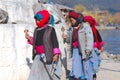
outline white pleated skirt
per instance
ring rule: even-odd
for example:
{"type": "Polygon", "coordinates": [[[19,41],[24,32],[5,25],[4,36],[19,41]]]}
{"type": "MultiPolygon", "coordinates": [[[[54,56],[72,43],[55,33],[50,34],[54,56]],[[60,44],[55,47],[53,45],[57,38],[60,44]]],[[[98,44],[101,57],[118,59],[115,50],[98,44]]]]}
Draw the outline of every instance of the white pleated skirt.
{"type": "MultiPolygon", "coordinates": [[[[44,66],[44,64],[40,61],[40,55],[36,55],[36,56],[33,62],[32,67],[31,67],[31,70],[29,75],[28,80],[51,80],[44,66]]],[[[56,72],[55,73],[57,74],[57,76],[59,76],[59,78],[54,75],[52,75],[53,73],[51,73],[51,69],[52,69],[52,64],[46,65],[46,67],[49,72],[49,73],[52,76],[53,80],[61,80],[59,79],[61,76],[62,73],[61,73],[61,70],[60,69],[61,69],[61,66],[60,65],[56,65],[60,67],[56,67],[56,72]]],[[[52,72],[53,72],[53,71],[52,72]]]]}

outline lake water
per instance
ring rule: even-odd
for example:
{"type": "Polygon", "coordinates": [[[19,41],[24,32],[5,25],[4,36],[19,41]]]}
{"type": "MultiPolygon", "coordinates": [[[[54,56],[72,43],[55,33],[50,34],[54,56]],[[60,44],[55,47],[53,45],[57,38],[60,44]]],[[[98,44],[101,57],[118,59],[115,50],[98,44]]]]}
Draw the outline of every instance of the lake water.
{"type": "Polygon", "coordinates": [[[99,31],[102,37],[105,42],[105,46],[104,47],[105,51],[109,52],[111,54],[120,54],[120,30],[101,30],[99,31]]]}

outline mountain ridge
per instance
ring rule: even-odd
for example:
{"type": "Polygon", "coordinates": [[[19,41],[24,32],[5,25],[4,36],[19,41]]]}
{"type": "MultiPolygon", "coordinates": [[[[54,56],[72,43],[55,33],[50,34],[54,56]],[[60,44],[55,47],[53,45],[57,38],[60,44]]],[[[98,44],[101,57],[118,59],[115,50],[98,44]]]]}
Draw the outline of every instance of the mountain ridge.
{"type": "Polygon", "coordinates": [[[110,12],[114,12],[112,13],[116,12],[120,12],[120,0],[73,0],[75,1],[67,0],[63,0],[65,1],[61,0],[57,1],[59,0],[51,0],[52,2],[57,3],[68,6],[72,8],[76,5],[81,4],[85,6],[86,8],[91,10],[91,9],[95,8],[99,8],[101,10],[108,10],[110,12]]]}

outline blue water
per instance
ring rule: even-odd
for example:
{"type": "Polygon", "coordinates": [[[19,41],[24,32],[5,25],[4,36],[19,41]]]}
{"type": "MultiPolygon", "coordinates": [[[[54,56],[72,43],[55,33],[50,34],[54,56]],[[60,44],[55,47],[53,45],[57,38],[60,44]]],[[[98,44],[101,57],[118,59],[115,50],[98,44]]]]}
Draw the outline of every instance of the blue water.
{"type": "Polygon", "coordinates": [[[110,53],[111,54],[120,54],[120,30],[101,30],[99,31],[102,37],[105,42],[104,50],[110,53]]]}

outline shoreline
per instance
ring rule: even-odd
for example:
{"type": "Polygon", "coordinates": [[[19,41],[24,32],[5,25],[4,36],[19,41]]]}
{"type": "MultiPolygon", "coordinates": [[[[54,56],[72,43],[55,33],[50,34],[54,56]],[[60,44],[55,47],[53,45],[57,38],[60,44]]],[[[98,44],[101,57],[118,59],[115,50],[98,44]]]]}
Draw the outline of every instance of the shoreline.
{"type": "Polygon", "coordinates": [[[95,27],[99,30],[109,30],[120,29],[120,27],[108,27],[100,26],[95,27]]]}
{"type": "Polygon", "coordinates": [[[119,68],[120,64],[120,55],[112,55],[106,52],[102,52],[104,53],[101,53],[101,64],[99,70],[99,72],[97,74],[97,80],[119,80],[120,78],[120,74],[119,76],[120,72],[120,66],[119,68]]]}

